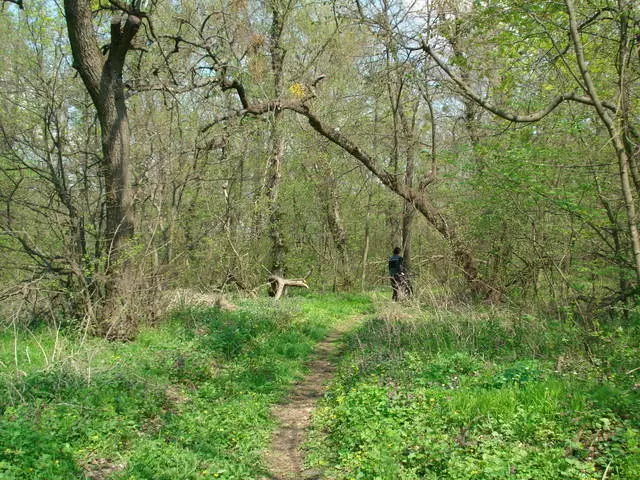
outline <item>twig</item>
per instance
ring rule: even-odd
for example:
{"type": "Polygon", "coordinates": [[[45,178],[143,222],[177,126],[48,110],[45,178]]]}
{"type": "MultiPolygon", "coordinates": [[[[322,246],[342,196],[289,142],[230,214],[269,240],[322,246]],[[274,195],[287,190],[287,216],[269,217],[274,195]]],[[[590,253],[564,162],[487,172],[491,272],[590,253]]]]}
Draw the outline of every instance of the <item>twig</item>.
{"type": "MultiPolygon", "coordinates": [[[[42,344],[30,329],[26,329],[31,336],[39,348],[43,355],[46,367],[48,367],[51,365],[52,361],[50,361],[48,356],[42,344]]],[[[57,337],[56,339],[56,345],[57,343],[57,337]]]]}

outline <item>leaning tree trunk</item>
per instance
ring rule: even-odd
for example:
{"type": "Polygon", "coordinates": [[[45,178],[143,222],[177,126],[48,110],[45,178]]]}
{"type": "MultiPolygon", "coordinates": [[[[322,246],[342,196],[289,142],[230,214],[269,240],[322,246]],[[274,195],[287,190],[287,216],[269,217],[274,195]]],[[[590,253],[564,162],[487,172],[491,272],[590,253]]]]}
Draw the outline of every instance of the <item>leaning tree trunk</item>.
{"type": "Polygon", "coordinates": [[[307,106],[303,104],[282,105],[303,115],[308,118],[310,126],[320,134],[346,151],[358,160],[382,182],[385,186],[405,200],[414,205],[416,209],[449,243],[452,249],[455,260],[469,286],[472,293],[485,297],[494,289],[481,279],[474,256],[469,248],[454,226],[454,222],[449,221],[427,196],[423,189],[410,187],[393,175],[383,170],[375,159],[340,132],[324,123],[317,117],[313,115],[307,106]]]}
{"type": "Polygon", "coordinates": [[[65,0],[64,5],[70,43],[73,56],[73,66],[79,73],[96,109],[101,129],[102,153],[101,173],[104,179],[106,190],[106,226],[103,239],[104,247],[107,254],[106,281],[104,289],[108,305],[115,298],[118,281],[126,271],[126,266],[120,263],[123,246],[134,236],[134,214],[132,202],[129,151],[129,130],[123,83],[122,79],[125,57],[140,26],[140,17],[128,12],[125,19],[118,15],[113,16],[111,22],[111,41],[107,55],[103,54],[99,46],[93,23],[90,2],[83,0],[65,0]]]}
{"type": "MultiPolygon", "coordinates": [[[[491,286],[481,279],[474,256],[456,229],[453,223],[447,220],[442,213],[426,194],[424,188],[431,180],[431,175],[422,180],[418,188],[413,188],[398,180],[397,176],[385,171],[378,160],[354,143],[337,128],[324,122],[312,112],[306,102],[316,96],[313,92],[298,100],[284,101],[279,99],[257,104],[251,104],[247,101],[246,97],[239,93],[245,107],[242,111],[242,115],[262,115],[283,110],[291,110],[307,118],[309,124],[316,132],[337,145],[354,157],[388,188],[403,199],[413,204],[418,212],[448,241],[451,246],[456,262],[469,286],[472,293],[485,297],[492,290],[491,286]]],[[[310,86],[314,87],[325,76],[321,76],[310,86]]]]}

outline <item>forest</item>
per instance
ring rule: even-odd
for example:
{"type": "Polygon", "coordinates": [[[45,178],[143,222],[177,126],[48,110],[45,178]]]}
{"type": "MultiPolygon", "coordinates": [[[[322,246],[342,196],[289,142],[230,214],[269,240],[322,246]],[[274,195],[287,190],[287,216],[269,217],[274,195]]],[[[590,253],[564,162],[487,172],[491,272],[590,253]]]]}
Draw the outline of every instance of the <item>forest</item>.
{"type": "Polygon", "coordinates": [[[628,0],[0,0],[0,47],[0,479],[527,479],[639,479],[640,472],[640,3],[628,0]],[[394,248],[399,248],[411,291],[394,302],[388,266],[394,248]]]}

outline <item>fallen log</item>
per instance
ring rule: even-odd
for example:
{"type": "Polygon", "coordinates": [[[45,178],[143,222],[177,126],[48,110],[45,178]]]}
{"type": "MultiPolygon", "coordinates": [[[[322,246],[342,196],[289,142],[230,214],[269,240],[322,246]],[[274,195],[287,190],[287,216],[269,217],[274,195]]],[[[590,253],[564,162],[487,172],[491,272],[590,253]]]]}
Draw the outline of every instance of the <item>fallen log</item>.
{"type": "Polygon", "coordinates": [[[276,275],[271,275],[268,279],[271,286],[271,291],[275,300],[278,300],[281,296],[286,294],[287,287],[299,287],[309,289],[307,282],[307,280],[313,271],[312,267],[305,277],[301,278],[291,279],[286,279],[280,276],[276,275]]]}

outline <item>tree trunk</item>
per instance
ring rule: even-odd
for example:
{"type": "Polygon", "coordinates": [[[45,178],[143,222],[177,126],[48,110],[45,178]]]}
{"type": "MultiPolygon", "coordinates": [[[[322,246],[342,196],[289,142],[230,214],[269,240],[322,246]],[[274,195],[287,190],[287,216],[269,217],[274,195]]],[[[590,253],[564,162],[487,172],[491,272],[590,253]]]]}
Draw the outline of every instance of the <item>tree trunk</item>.
{"type": "Polygon", "coordinates": [[[281,171],[284,154],[284,137],[282,131],[282,111],[274,113],[272,121],[273,121],[271,132],[271,151],[270,153],[267,173],[266,192],[268,203],[269,227],[268,225],[269,236],[271,240],[271,272],[275,275],[285,275],[285,245],[282,231],[280,207],[278,201],[281,179],[281,171]]]}
{"type": "Polygon", "coordinates": [[[403,219],[402,228],[402,249],[405,269],[409,270],[411,269],[412,255],[412,237],[413,223],[415,216],[415,209],[411,203],[405,200],[402,221],[403,219]]]}
{"type": "Polygon", "coordinates": [[[64,5],[74,67],[80,75],[96,109],[101,128],[102,150],[102,173],[104,177],[106,189],[106,219],[105,244],[109,258],[109,264],[113,265],[126,241],[132,238],[134,230],[134,214],[132,201],[129,152],[129,130],[122,75],[126,54],[130,47],[130,43],[140,27],[140,18],[131,14],[127,15],[124,25],[121,17],[117,15],[111,19],[111,43],[106,58],[101,52],[94,29],[90,4],[82,0],[65,0],[64,5]]]}
{"type": "Polygon", "coordinates": [[[105,101],[103,107],[104,111],[100,118],[102,130],[103,172],[106,188],[106,232],[107,238],[111,243],[108,247],[109,257],[117,259],[123,245],[134,236],[134,218],[129,157],[129,130],[127,114],[121,78],[118,78],[116,72],[111,71],[109,75],[109,83],[114,82],[106,90],[105,101]]]}
{"type": "Polygon", "coordinates": [[[366,284],[366,276],[367,270],[366,268],[367,264],[370,245],[370,218],[371,208],[372,192],[370,186],[369,188],[367,206],[367,210],[365,220],[364,241],[362,257],[361,263],[362,265],[361,288],[364,292],[366,284]]]}
{"type": "MultiPolygon", "coordinates": [[[[267,169],[266,192],[268,202],[269,228],[269,234],[271,241],[271,273],[276,276],[284,276],[286,268],[285,249],[284,237],[282,231],[281,213],[278,198],[281,180],[281,172],[284,154],[283,111],[277,108],[273,113],[270,136],[270,151],[267,169]]],[[[284,24],[284,15],[275,4],[271,3],[272,22],[270,33],[270,43],[271,63],[273,78],[273,87],[276,98],[280,98],[283,92],[284,80],[283,72],[285,52],[281,45],[281,37],[284,24]]]]}
{"type": "Polygon", "coordinates": [[[98,290],[104,297],[104,309],[101,328],[106,336],[129,335],[128,310],[134,297],[131,292],[132,286],[137,280],[134,272],[123,259],[123,247],[134,235],[134,216],[130,170],[129,149],[130,145],[128,120],[122,76],[126,54],[130,48],[130,43],[138,31],[141,22],[138,16],[128,13],[124,22],[121,16],[115,14],[111,20],[111,41],[106,57],[101,51],[93,24],[91,4],[85,0],[64,0],[65,14],[73,60],[73,66],[79,73],[96,109],[101,129],[102,158],[101,171],[105,184],[105,223],[103,247],[106,253],[105,280],[98,290]]]}
{"type": "Polygon", "coordinates": [[[321,155],[318,160],[319,165],[316,171],[318,176],[321,180],[321,185],[319,185],[319,194],[324,204],[328,225],[337,251],[339,255],[339,260],[346,265],[347,247],[347,238],[346,229],[342,220],[341,211],[334,172],[328,160],[321,155]]]}
{"type": "MultiPolygon", "coordinates": [[[[400,108],[400,115],[404,137],[408,143],[405,150],[406,160],[405,175],[404,182],[409,188],[413,188],[414,182],[414,173],[416,150],[416,144],[415,117],[417,110],[413,110],[411,122],[409,122],[402,106],[400,108]]],[[[415,215],[415,208],[412,202],[405,200],[403,207],[402,218],[402,248],[404,261],[404,265],[407,270],[411,270],[412,252],[412,232],[413,222],[415,215]]]]}

